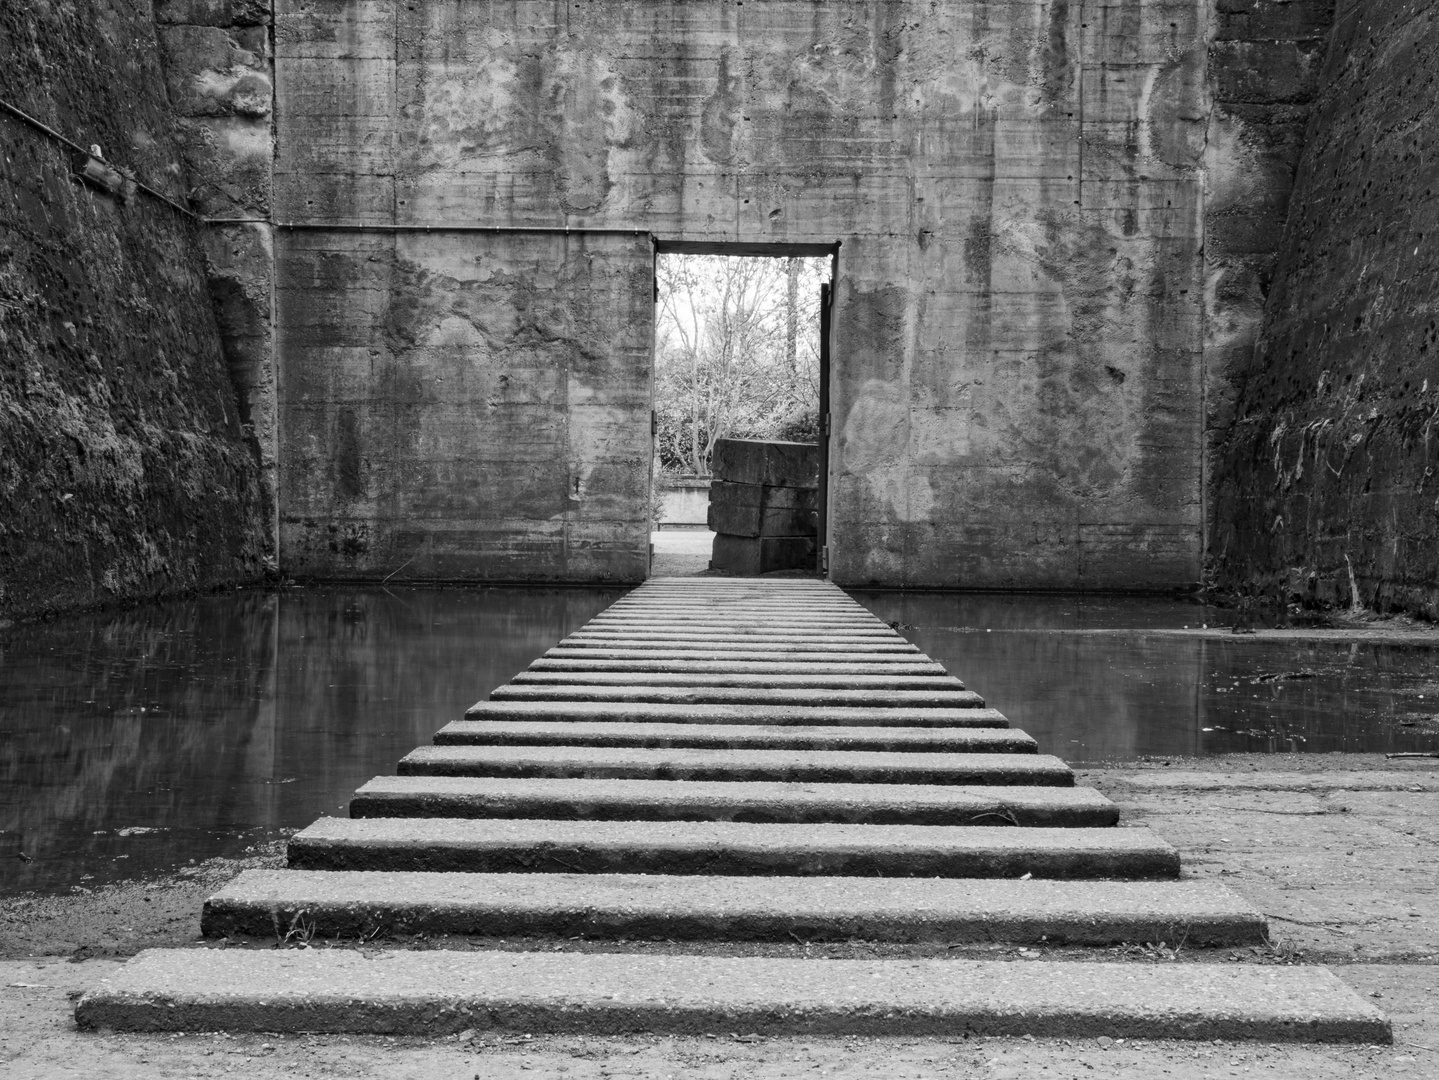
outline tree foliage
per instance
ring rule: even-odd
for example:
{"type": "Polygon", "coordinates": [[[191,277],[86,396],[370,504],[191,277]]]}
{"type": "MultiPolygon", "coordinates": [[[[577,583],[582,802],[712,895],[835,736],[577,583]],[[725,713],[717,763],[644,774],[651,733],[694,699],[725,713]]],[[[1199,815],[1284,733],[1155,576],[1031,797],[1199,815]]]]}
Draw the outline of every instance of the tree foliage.
{"type": "Polygon", "coordinates": [[[711,445],[720,437],[791,438],[816,427],[819,384],[819,284],[828,277],[828,259],[666,255],[659,259],[655,390],[659,465],[667,472],[708,475],[711,445]]]}

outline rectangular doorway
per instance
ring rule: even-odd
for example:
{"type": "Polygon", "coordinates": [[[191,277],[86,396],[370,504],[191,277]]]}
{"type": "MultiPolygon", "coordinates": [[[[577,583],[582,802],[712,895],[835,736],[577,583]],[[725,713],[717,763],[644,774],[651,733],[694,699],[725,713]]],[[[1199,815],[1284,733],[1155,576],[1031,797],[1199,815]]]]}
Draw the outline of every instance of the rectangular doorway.
{"type": "MultiPolygon", "coordinates": [[[[750,245],[655,242],[655,327],[650,576],[689,576],[708,572],[715,538],[707,523],[712,483],[726,552],[765,553],[766,567],[783,551],[797,573],[825,573],[828,511],[830,328],[838,245],[750,245]],[[817,489],[812,492],[765,484],[738,484],[714,477],[714,446],[721,439],[813,444],[818,460],[817,489]],[[800,530],[813,529],[809,545],[801,544],[800,530]]],[[[813,456],[783,446],[777,452],[813,456]]]]}

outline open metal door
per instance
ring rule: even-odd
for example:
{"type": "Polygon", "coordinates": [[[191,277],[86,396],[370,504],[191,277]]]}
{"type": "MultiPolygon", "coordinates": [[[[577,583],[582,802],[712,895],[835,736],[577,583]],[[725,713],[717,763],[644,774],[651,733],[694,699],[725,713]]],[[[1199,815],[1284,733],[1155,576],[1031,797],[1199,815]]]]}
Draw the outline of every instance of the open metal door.
{"type": "Polygon", "coordinates": [[[817,497],[817,527],[816,570],[823,576],[828,577],[828,493],[830,457],[829,444],[831,429],[830,404],[830,374],[833,283],[820,283],[820,301],[819,426],[819,479],[817,497]]]}

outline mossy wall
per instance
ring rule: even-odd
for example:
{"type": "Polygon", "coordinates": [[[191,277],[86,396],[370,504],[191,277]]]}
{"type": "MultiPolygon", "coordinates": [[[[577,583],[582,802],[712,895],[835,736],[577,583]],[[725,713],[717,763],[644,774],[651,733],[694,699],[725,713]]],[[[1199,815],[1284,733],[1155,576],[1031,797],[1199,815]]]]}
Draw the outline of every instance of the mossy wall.
{"type": "Polygon", "coordinates": [[[1340,0],[1314,97],[1285,232],[1257,346],[1234,374],[1234,420],[1215,456],[1212,554],[1221,586],[1439,617],[1439,216],[1439,9],[1424,0],[1340,0]]]}
{"type": "MultiPolygon", "coordinates": [[[[256,456],[243,427],[226,369],[194,220],[139,190],[112,196],[73,178],[72,150],[8,114],[0,116],[0,542],[0,620],[64,608],[209,587],[260,575],[265,555],[256,456]]],[[[84,146],[98,145],[110,164],[183,205],[187,183],[165,89],[150,0],[31,0],[0,7],[0,98],[84,146]]]]}

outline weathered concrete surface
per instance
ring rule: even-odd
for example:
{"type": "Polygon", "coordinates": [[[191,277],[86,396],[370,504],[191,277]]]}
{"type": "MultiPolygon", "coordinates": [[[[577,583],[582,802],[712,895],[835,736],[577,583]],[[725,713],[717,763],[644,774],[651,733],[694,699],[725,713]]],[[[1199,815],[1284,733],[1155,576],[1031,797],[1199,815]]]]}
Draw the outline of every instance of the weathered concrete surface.
{"type": "Polygon", "coordinates": [[[745,658],[798,653],[805,654],[834,653],[856,656],[867,652],[878,658],[894,657],[913,661],[919,652],[917,647],[900,639],[891,641],[876,639],[844,640],[818,639],[802,636],[798,638],[722,638],[716,639],[632,637],[614,636],[590,638],[572,635],[555,647],[562,654],[612,655],[625,651],[639,655],[693,655],[744,654],[745,658]]]}
{"type": "Polygon", "coordinates": [[[1118,823],[1118,812],[1113,803],[1091,789],[1055,786],[898,784],[628,779],[514,779],[489,777],[404,775],[374,778],[357,790],[350,803],[351,817],[372,819],[401,817],[623,821],[708,821],[790,824],[826,822],[855,824],[1002,827],[1018,825],[1048,828],[1108,828],[1118,823]]]}
{"type": "Polygon", "coordinates": [[[647,505],[651,245],[578,230],[632,228],[675,242],[841,244],[835,290],[830,545],[833,577],[847,583],[1125,587],[1184,584],[1199,579],[1202,314],[1208,0],[980,0],[965,4],[781,1],[744,5],[658,0],[557,9],[548,3],[279,2],[276,11],[275,215],[282,221],[415,228],[401,235],[281,231],[276,259],[282,411],[282,555],[287,568],[309,573],[632,580],[645,572],[639,525],[647,505]],[[446,226],[573,228],[570,238],[445,233],[446,226]]]}
{"type": "Polygon", "coordinates": [[[820,663],[804,655],[791,661],[715,659],[686,659],[580,658],[574,659],[548,656],[531,663],[527,670],[533,672],[569,672],[729,674],[898,675],[944,676],[946,672],[943,666],[932,661],[856,662],[852,657],[849,661],[831,659],[820,663]]]}
{"type": "Polygon", "coordinates": [[[772,649],[762,651],[738,649],[733,651],[699,648],[690,649],[582,648],[561,645],[547,651],[534,665],[602,663],[608,664],[631,663],[654,664],[733,664],[743,662],[784,665],[804,664],[809,671],[818,667],[855,665],[903,671],[933,664],[944,669],[934,661],[920,658],[913,652],[895,654],[831,651],[827,652],[772,649]]]}
{"type": "Polygon", "coordinates": [[[613,1032],[630,1031],[838,1034],[1017,1034],[1386,1043],[1393,1040],[1388,1019],[1324,969],[1238,967],[1218,965],[1147,967],[1073,963],[1022,964],[974,961],[808,961],[613,955],[515,957],[504,953],[393,952],[374,959],[349,950],[253,951],[237,950],[150,950],[84,996],[75,1009],[80,1027],[119,1030],[202,1030],[219,1025],[242,1031],[360,1031],[438,1035],[479,1027],[492,1030],[613,1032]]]}
{"type": "Polygon", "coordinates": [[[655,723],[466,720],[451,722],[434,734],[436,745],[533,745],[806,749],[841,750],[924,751],[954,753],[1037,753],[1037,744],[1028,734],[1014,729],[870,727],[655,723]]]}
{"type": "Polygon", "coordinates": [[[996,710],[981,707],[939,708],[894,707],[881,704],[862,706],[795,704],[782,705],[709,703],[700,704],[615,701],[597,702],[510,700],[481,701],[467,709],[466,718],[473,721],[505,720],[510,721],[543,719],[573,721],[656,722],[691,724],[731,724],[879,726],[950,728],[1008,728],[1008,720],[996,710]]]}
{"type": "Polygon", "coordinates": [[[1173,879],[1179,875],[1179,855],[1169,844],[1142,828],[1062,828],[878,825],[832,823],[756,824],[721,821],[595,821],[503,819],[412,818],[322,818],[290,839],[288,865],[301,869],[340,869],[490,872],[543,872],[841,876],[1051,878],[1173,879]]]}
{"type": "Polygon", "coordinates": [[[628,630],[599,629],[578,631],[559,643],[568,646],[597,643],[604,647],[626,646],[631,642],[687,642],[703,644],[737,643],[742,647],[781,645],[799,646],[814,645],[847,645],[852,649],[876,647],[890,647],[906,652],[904,640],[892,632],[862,631],[843,629],[821,632],[812,628],[786,633],[782,628],[703,626],[670,630],[636,628],[628,630]]]}
{"type": "Polygon", "coordinates": [[[771,689],[676,686],[610,686],[587,684],[557,686],[535,685],[516,685],[512,683],[495,689],[490,696],[492,701],[645,702],[664,704],[703,704],[883,707],[958,708],[983,708],[984,699],[971,691],[783,688],[771,689]]]}
{"type": "Polygon", "coordinates": [[[717,573],[753,577],[780,571],[817,569],[817,516],[820,452],[818,445],[723,438],[714,443],[711,467],[720,491],[713,491],[706,524],[714,532],[710,568],[717,573]],[[769,492],[780,492],[774,506],[766,505],[769,492]]]}
{"type": "Polygon", "coordinates": [[[756,483],[732,483],[715,479],[710,486],[706,523],[713,532],[745,537],[772,536],[814,536],[817,530],[817,492],[815,488],[777,487],[756,483]]]}
{"type": "Polygon", "coordinates": [[[135,188],[135,180],[184,205],[188,182],[148,1],[77,0],[64,4],[5,3],[0,13],[0,98],[83,146],[99,145],[106,162],[126,176],[119,194],[102,193],[73,179],[72,149],[7,114],[0,114],[0,621],[71,607],[123,601],[259,578],[265,553],[258,466],[246,439],[208,294],[200,228],[181,213],[135,188]]]}
{"type": "Polygon", "coordinates": [[[887,629],[882,622],[856,605],[853,611],[838,610],[828,613],[814,613],[803,610],[786,614],[775,611],[762,612],[730,609],[689,612],[639,609],[599,616],[589,624],[596,628],[635,627],[652,626],[661,629],[691,625],[708,626],[740,625],[776,629],[830,628],[880,631],[887,629]]]}
{"type": "MultiPolygon", "coordinates": [[[[278,253],[280,340],[286,362],[282,383],[281,533],[285,567],[292,573],[348,577],[386,576],[583,581],[637,581],[646,573],[649,524],[649,388],[652,330],[651,247],[644,236],[319,233],[288,234],[278,253]]],[[[285,144],[276,170],[326,144],[285,144]]],[[[309,63],[280,60],[282,87],[309,63]]]]}
{"type": "Polygon", "coordinates": [[[960,692],[965,690],[963,681],[948,675],[870,674],[833,674],[822,671],[812,674],[705,672],[630,672],[526,670],[515,675],[508,687],[548,686],[563,687],[581,686],[633,688],[643,692],[653,688],[764,688],[783,689],[917,691],[960,692]]]}
{"type": "Polygon", "coordinates": [[[712,549],[711,566],[716,572],[752,577],[770,573],[815,566],[816,542],[811,536],[736,536],[716,533],[712,549]]]}
{"type": "Polygon", "coordinates": [[[578,637],[571,634],[554,649],[569,650],[629,650],[638,653],[679,654],[753,653],[760,648],[765,651],[760,657],[794,653],[873,653],[877,657],[893,656],[913,660],[920,649],[904,640],[861,639],[857,640],[822,640],[809,637],[769,637],[763,640],[752,637],[729,637],[725,639],[698,639],[682,637],[589,637],[578,637]]]}
{"type": "Polygon", "coordinates": [[[727,438],[716,440],[711,466],[712,475],[719,481],[739,484],[797,489],[815,489],[819,481],[819,450],[817,445],[806,443],[727,438]]]}
{"type": "Polygon", "coordinates": [[[1125,821],[1143,822],[1182,848],[1187,874],[1229,884],[1271,916],[1274,940],[1287,953],[1330,964],[1382,960],[1420,964],[1432,975],[1439,952],[1439,867],[1428,854],[1439,841],[1439,762],[1387,762],[1375,755],[1343,755],[1343,768],[1325,771],[1325,756],[1294,754],[1177,762],[1169,769],[1155,766],[1081,772],[1080,782],[1096,784],[1120,803],[1125,821]]]}
{"type": "Polygon", "coordinates": [[[1433,73],[1439,65],[1439,27],[1432,4],[1410,0],[1339,0],[1327,51],[1316,48],[1307,81],[1314,98],[1288,222],[1257,348],[1233,373],[1233,425],[1215,457],[1215,543],[1223,582],[1287,600],[1292,596],[1345,606],[1362,605],[1439,617],[1439,536],[1434,515],[1434,420],[1439,403],[1439,250],[1434,243],[1439,217],[1431,164],[1439,145],[1439,104],[1433,73]]]}
{"type": "MultiPolygon", "coordinates": [[[[495,1035],[451,1038],[393,1038],[389,1036],[196,1032],[178,1039],[167,1033],[107,1033],[77,1030],[73,1021],[73,999],[121,966],[110,959],[71,963],[57,956],[0,962],[0,1026],[9,1036],[7,1065],[21,1076],[51,1077],[77,1072],[123,1080],[144,1080],[155,1075],[204,1076],[233,1065],[255,1080],[282,1080],[306,1073],[332,1073],[362,1080],[413,1080],[480,1073],[488,1080],[525,1080],[562,1073],[570,1080],[601,1080],[616,1073],[709,1080],[787,1080],[810,1073],[865,1076],[926,1077],[948,1072],[990,1074],[1026,1080],[1080,1074],[1127,1080],[1207,1080],[1232,1072],[1323,1080],[1365,1080],[1427,1076],[1429,1061],[1421,1047],[1434,1045],[1439,1032],[1431,969],[1410,965],[1356,964],[1332,969],[1341,982],[1381,1005],[1393,1021],[1394,1045],[1366,1045],[1125,1039],[1089,1039],[1000,1036],[965,1039],[957,1036],[836,1038],[675,1035],[495,1035]]],[[[845,943],[831,943],[826,952],[844,951],[845,943]]],[[[607,941],[590,947],[617,948],[607,941]]]]}
{"type": "MultiPolygon", "coordinates": [[[[158,881],[129,883],[125,894],[99,889],[0,905],[0,1011],[0,1061],[15,1075],[49,1077],[81,1071],[128,1080],[146,1080],[158,1073],[202,1077],[233,1063],[258,1080],[275,1080],[324,1070],[376,1080],[473,1075],[518,1080],[549,1073],[588,1080],[623,1071],[727,1080],[738,1074],[762,1080],[791,1080],[798,1073],[927,1077],[944,1072],[1008,1076],[1030,1080],[1079,1074],[1137,1080],[1209,1080],[1232,1073],[1330,1080],[1423,1077],[1433,1071],[1427,1047],[1439,1046],[1439,985],[1433,964],[1436,868],[1431,851],[1436,762],[1386,762],[1380,756],[1295,754],[1188,760],[1091,771],[1087,779],[1113,792],[1127,817],[1142,813],[1150,827],[1176,841],[1193,873],[1226,885],[1269,913],[1273,946],[1198,952],[1112,947],[1099,954],[1111,962],[1168,965],[1195,961],[1268,965],[1297,960],[1330,963],[1337,977],[1391,1016],[1396,1040],[1392,1047],[1177,1042],[1136,1038],[1121,1043],[1071,1039],[859,1037],[844,1039],[620,1036],[445,1039],[199,1033],[173,1040],[167,1035],[107,1035],[75,1030],[72,999],[120,966],[108,959],[73,962],[74,955],[121,952],[198,937],[201,902],[224,882],[196,885],[186,873],[158,881]],[[1337,792],[1315,804],[1295,804],[1294,781],[1322,784],[1331,769],[1348,783],[1372,785],[1351,802],[1337,792]],[[1211,778],[1184,790],[1156,786],[1176,770],[1191,778],[1206,770],[1211,778]]],[[[746,943],[574,941],[552,938],[542,948],[805,958],[966,957],[1034,964],[1038,950],[997,944],[959,947],[834,941],[809,947],[792,939],[746,943]]],[[[273,930],[258,945],[273,944],[273,930]]]]}
{"type": "Polygon", "coordinates": [[[1073,775],[1068,766],[1052,755],[1028,754],[762,749],[506,746],[420,746],[399,761],[398,775],[531,777],[866,784],[967,784],[1073,786],[1073,775]]]}
{"type": "Polygon", "coordinates": [[[1080,882],[925,879],[685,877],[660,875],[466,874],[251,870],[206,900],[201,925],[206,936],[282,936],[292,926],[306,924],[319,937],[367,937],[379,932],[406,934],[542,935],[706,941],[780,941],[987,942],[1108,945],[1129,942],[1185,941],[1192,947],[1262,944],[1268,937],[1264,916],[1224,886],[1203,882],[1080,882]]]}

